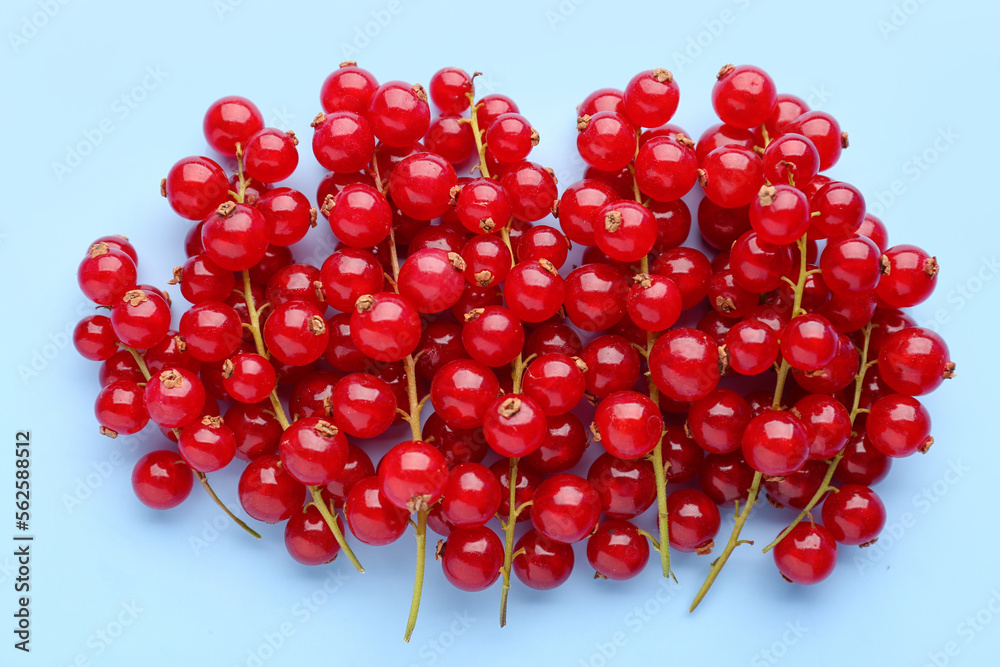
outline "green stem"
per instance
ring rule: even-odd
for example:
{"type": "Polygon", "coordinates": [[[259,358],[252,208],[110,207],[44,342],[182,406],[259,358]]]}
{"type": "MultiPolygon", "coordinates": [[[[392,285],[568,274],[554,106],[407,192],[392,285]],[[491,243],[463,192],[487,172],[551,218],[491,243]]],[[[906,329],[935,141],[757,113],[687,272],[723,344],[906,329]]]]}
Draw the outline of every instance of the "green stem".
{"type": "MultiPolygon", "coordinates": [[[[695,598],[689,610],[693,612],[707,593],[737,546],[753,542],[739,539],[744,525],[757,501],[763,474],[756,472],[743,509],[737,513],[735,524],[730,537],[721,555],[712,564],[709,574],[695,598]]],[[[800,255],[800,264],[798,278],[795,286],[792,315],[793,319],[804,313],[801,306],[807,274],[807,236],[803,235],[797,242],[800,255]]],[[[789,367],[786,361],[782,360],[779,370],[772,406],[776,410],[780,409],[789,367]]]]}
{"type": "Polygon", "coordinates": [[[514,530],[520,508],[516,508],[516,486],[518,463],[518,457],[511,457],[509,461],[508,486],[509,490],[509,506],[507,522],[501,521],[505,536],[504,562],[502,570],[502,585],[500,615],[500,627],[506,626],[508,592],[510,588],[510,574],[513,557],[514,537],[514,530]]]}
{"type": "Polygon", "coordinates": [[[358,572],[362,573],[366,572],[363,567],[349,546],[334,517],[322,496],[320,487],[314,486],[309,486],[308,489],[315,505],[323,517],[341,548],[358,572]]]}
{"type": "MultiPolygon", "coordinates": [[[[767,553],[786,537],[793,528],[808,516],[812,510],[832,488],[831,482],[834,474],[845,453],[843,450],[830,460],[823,480],[807,504],[793,521],[769,544],[761,552],[767,553]]],[[[872,327],[871,322],[864,328],[864,339],[860,356],[861,360],[858,373],[855,378],[855,389],[850,417],[852,427],[857,416],[864,411],[859,408],[864,379],[869,365],[868,361],[870,338],[872,327]]]]}
{"type": "Polygon", "coordinates": [[[417,548],[416,561],[416,569],[413,593],[404,639],[405,642],[409,642],[416,623],[421,599],[426,557],[426,528],[428,511],[427,507],[421,507],[418,511],[418,520],[416,526],[416,544],[417,548]]]}

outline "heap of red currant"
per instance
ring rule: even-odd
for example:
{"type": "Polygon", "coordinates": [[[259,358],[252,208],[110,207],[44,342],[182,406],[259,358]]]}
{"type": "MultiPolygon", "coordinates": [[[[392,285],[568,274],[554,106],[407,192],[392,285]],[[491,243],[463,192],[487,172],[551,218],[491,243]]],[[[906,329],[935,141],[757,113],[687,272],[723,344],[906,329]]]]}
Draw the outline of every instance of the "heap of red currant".
{"type": "Polygon", "coordinates": [[[363,572],[345,536],[369,545],[391,544],[413,526],[417,544],[415,588],[405,638],[413,632],[422,590],[427,528],[443,536],[435,552],[447,580],[464,591],[482,591],[501,579],[501,625],[505,622],[511,573],[531,589],[550,589],[567,581],[579,541],[598,579],[636,577],[656,551],[664,577],[671,576],[670,550],[705,555],[719,549],[720,507],[735,507],[735,523],[692,606],[698,605],[729,557],[758,498],[800,511],[769,546],[779,574],[793,583],[815,584],[832,573],[839,545],[870,545],[886,523],[885,506],[871,487],[887,475],[891,461],[931,447],[930,416],[918,399],[955,374],[945,342],[902,312],[929,297],[939,274],[935,257],[912,245],[888,246],[886,229],[855,186],[823,176],[849,144],[836,119],[777,89],[769,74],[754,66],[723,66],[710,100],[719,121],[697,137],[670,123],[679,103],[679,85],[665,68],[640,72],[621,90],[605,88],[588,95],[577,109],[577,149],[589,168],[559,195],[553,171],[528,159],[540,135],[506,95],[475,96],[475,76],[453,67],[435,73],[428,86],[378,79],[349,61],[324,80],[311,140],[315,158],[327,171],[314,198],[279,184],[297,169],[299,139],[292,133],[265,127],[258,107],[244,97],[222,97],[204,115],[203,134],[219,157],[184,157],[170,168],[160,190],[178,216],[192,223],[183,244],[187,258],[171,279],[191,306],[175,321],[166,292],[138,281],[136,250],[124,236],[105,236],[92,243],[78,269],[79,286],[102,312],[81,320],[73,339],[82,356],[101,363],[96,418],[106,436],[137,433],[151,421],[164,433],[163,446],[138,460],[131,481],[140,501],[167,510],[190,495],[195,477],[221,507],[207,476],[240,459],[238,501],[252,520],[283,524],[291,558],[308,565],[328,564],[342,552],[363,572]],[[292,253],[322,216],[340,243],[318,266],[296,262],[292,253]],[[697,186],[698,246],[686,246],[693,217],[685,199],[697,186]],[[397,441],[375,465],[368,438],[397,441]],[[586,247],[578,264],[568,265],[572,243],[586,247]]]}

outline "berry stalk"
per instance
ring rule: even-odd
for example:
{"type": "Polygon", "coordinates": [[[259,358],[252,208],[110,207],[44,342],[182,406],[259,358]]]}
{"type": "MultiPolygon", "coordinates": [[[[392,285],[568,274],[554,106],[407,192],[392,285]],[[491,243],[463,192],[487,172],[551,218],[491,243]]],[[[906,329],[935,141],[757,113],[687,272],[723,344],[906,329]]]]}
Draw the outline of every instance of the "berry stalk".
{"type": "MultiPolygon", "coordinates": [[[[834,474],[844,455],[843,450],[830,460],[822,482],[807,504],[793,521],[769,544],[761,552],[766,553],[772,549],[790,533],[792,529],[808,516],[813,508],[819,503],[826,493],[834,488],[831,483],[834,474]]],[[[855,377],[855,389],[850,417],[851,424],[853,425],[858,415],[865,411],[859,408],[864,379],[868,369],[878,361],[876,360],[868,360],[872,324],[868,323],[863,330],[863,344],[860,351],[861,359],[858,372],[855,377]]]]}
{"type": "MultiPolygon", "coordinates": [[[[742,544],[754,544],[749,540],[740,540],[740,534],[757,500],[763,476],[761,472],[756,471],[744,506],[741,511],[737,500],[735,511],[735,524],[730,537],[721,555],[713,562],[708,576],[690,606],[689,612],[693,612],[706,595],[736,547],[742,544]]],[[[809,274],[807,267],[807,235],[803,235],[797,242],[800,258],[798,278],[795,284],[792,318],[805,314],[801,307],[806,280],[809,274]]],[[[779,368],[772,408],[776,410],[781,408],[782,395],[790,367],[787,360],[783,359],[779,368]]]]}
{"type": "MultiPolygon", "coordinates": [[[[260,325],[260,315],[270,304],[266,303],[258,307],[253,296],[249,271],[245,269],[242,274],[244,300],[247,307],[250,323],[249,327],[258,353],[265,358],[270,357],[264,342],[260,325]]],[[[334,517],[322,499],[319,487],[307,486],[309,493],[341,549],[347,556],[358,572],[364,573],[364,569],[346,540],[334,517]]],[[[238,142],[236,146],[237,160],[237,171],[239,182],[239,191],[233,194],[238,203],[244,202],[246,188],[248,184],[243,167],[243,151],[238,142]]],[[[289,421],[275,389],[271,391],[269,397],[276,418],[283,430],[289,429],[289,421]]]]}
{"type": "MultiPolygon", "coordinates": [[[[254,530],[242,520],[234,514],[218,496],[214,491],[209,482],[206,474],[200,471],[193,471],[196,478],[211,498],[233,521],[249,534],[258,539],[261,539],[261,535],[254,530]]],[[[132,356],[135,360],[140,371],[145,379],[149,381],[151,376],[142,354],[133,347],[123,346],[132,356]]],[[[174,433],[179,439],[180,429],[173,429],[174,433]]]]}

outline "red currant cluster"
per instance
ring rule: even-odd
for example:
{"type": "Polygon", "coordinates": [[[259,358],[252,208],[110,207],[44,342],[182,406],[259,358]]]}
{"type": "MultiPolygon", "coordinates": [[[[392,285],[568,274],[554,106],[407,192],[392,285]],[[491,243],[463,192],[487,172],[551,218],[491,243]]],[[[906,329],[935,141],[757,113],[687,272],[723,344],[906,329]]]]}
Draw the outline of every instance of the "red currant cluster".
{"type": "Polygon", "coordinates": [[[601,579],[636,577],[656,550],[665,576],[671,576],[670,550],[708,554],[720,527],[720,505],[736,504],[736,525],[693,605],[699,603],[733,550],[762,489],[772,504],[801,511],[770,546],[779,572],[790,581],[815,584],[833,571],[838,544],[867,546],[885,524],[885,506],[870,487],[887,475],[891,459],[928,450],[930,418],[918,399],[955,373],[945,342],[900,311],[927,299],[937,281],[937,261],[914,245],[888,246],[884,224],[867,212],[859,189],[819,174],[837,162],[848,140],[834,118],[776,90],[769,75],[754,66],[723,67],[711,97],[720,122],[695,141],[670,121],[679,103],[678,85],[664,68],[638,73],[625,88],[594,91],[579,107],[577,148],[590,168],[559,197],[553,172],[527,159],[540,136],[506,95],[475,96],[474,77],[450,67],[433,75],[428,93],[440,113],[433,120],[424,87],[395,81],[382,84],[354,63],[344,63],[323,83],[311,146],[327,174],[317,189],[318,212],[300,191],[271,185],[290,177],[299,162],[295,134],[264,127],[259,109],[243,97],[220,98],[205,114],[203,129],[209,145],[235,166],[233,177],[209,157],[186,157],[172,166],[160,189],[175,212],[194,223],[184,243],[188,258],[171,280],[191,304],[172,331],[169,297],[158,288],[137,283],[137,254],[125,237],[105,236],[91,246],[77,274],[84,294],[111,313],[85,317],[73,337],[82,356],[102,363],[95,413],[104,435],[134,434],[152,420],[178,448],[149,452],[136,464],[132,484],[141,502],[163,510],[186,499],[196,477],[218,503],[206,476],[240,458],[239,502],[250,517],[268,523],[285,522],[285,545],[295,561],[325,564],[342,552],[363,572],[344,536],[341,511],[352,536],[368,546],[393,543],[412,525],[417,536],[417,574],[406,638],[413,632],[421,593],[428,527],[446,538],[435,552],[447,579],[461,590],[479,591],[502,579],[501,625],[505,620],[511,571],[529,588],[550,589],[566,581],[575,563],[572,544],[585,540],[587,560],[601,579]],[[340,243],[319,267],[294,261],[289,247],[303,239],[321,212],[340,243]],[[411,438],[389,449],[375,466],[363,442],[405,422],[411,438]],[[705,193],[697,209],[698,230],[714,256],[685,245],[693,218],[683,198],[698,182],[705,193]],[[591,441],[603,448],[583,477],[573,473],[591,441]],[[561,275],[573,242],[586,246],[581,265],[561,275]],[[652,522],[632,522],[656,503],[652,522]],[[562,229],[535,223],[552,213],[562,229]],[[515,543],[516,523],[532,524],[515,543]],[[471,164],[475,178],[456,175],[471,164]],[[811,515],[821,501],[822,525],[811,515]]]}

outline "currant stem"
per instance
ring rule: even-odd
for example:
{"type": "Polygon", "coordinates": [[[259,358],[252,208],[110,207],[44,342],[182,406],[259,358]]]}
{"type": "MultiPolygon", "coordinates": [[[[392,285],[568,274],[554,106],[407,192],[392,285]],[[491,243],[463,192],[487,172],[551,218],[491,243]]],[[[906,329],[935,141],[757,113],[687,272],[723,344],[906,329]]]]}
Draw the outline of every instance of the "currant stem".
{"type": "MultiPolygon", "coordinates": [[[[210,485],[206,474],[200,471],[192,471],[203,487],[216,504],[238,525],[255,538],[261,539],[261,535],[251,528],[243,521],[234,514],[218,497],[210,485]]],[[[151,379],[151,375],[141,353],[135,348],[128,346],[123,346],[134,358],[144,378],[148,381],[151,379]]],[[[174,428],[173,432],[179,439],[180,433],[180,429],[174,428]]]]}
{"type": "Polygon", "coordinates": [[[501,574],[503,579],[502,586],[500,612],[500,627],[506,626],[508,592],[510,588],[510,574],[513,557],[514,533],[518,515],[522,508],[516,507],[516,486],[518,463],[518,457],[511,457],[509,461],[508,483],[509,493],[509,506],[507,522],[501,521],[505,536],[504,562],[501,574]]]}
{"type": "Polygon", "coordinates": [[[415,358],[411,355],[407,355],[404,361],[407,379],[407,388],[409,403],[406,419],[410,426],[412,435],[414,440],[422,440],[422,436],[420,416],[423,403],[419,399],[417,393],[417,388],[415,364],[415,358]]]}
{"type": "MultiPolygon", "coordinates": [[[[332,515],[321,496],[319,487],[307,486],[313,500],[341,549],[359,572],[364,573],[365,571],[337,525],[336,517],[332,515]]],[[[260,324],[260,314],[268,304],[265,304],[258,309],[251,289],[251,282],[248,269],[242,272],[244,289],[243,291],[250,321],[250,329],[253,336],[257,353],[266,358],[269,357],[262,335],[260,324]]],[[[283,431],[288,429],[291,424],[275,389],[271,391],[268,397],[272,406],[275,418],[279,423],[283,431]]],[[[241,180],[241,193],[243,188],[242,173],[242,168],[240,168],[241,180]]]]}
{"type": "MultiPolygon", "coordinates": [[[[650,455],[654,471],[657,500],[657,521],[659,537],[658,542],[654,542],[660,554],[661,566],[663,577],[668,578],[673,577],[670,566],[669,539],[669,529],[666,486],[666,473],[662,453],[662,443],[663,433],[660,437],[650,455]]],[[[648,383],[649,396],[654,405],[659,406],[659,391],[650,376],[648,383]]],[[[643,355],[648,359],[655,341],[655,335],[651,331],[647,333],[647,344],[643,355]]],[[[642,257],[640,265],[640,272],[646,274],[649,270],[648,257],[642,257]]],[[[640,196],[636,184],[637,198],[640,196]]]]}
{"type": "Polygon", "coordinates": [[[426,529],[428,510],[425,506],[418,510],[418,518],[416,526],[416,543],[417,547],[416,562],[416,568],[413,593],[404,639],[405,642],[409,642],[415,626],[419,610],[423,584],[426,556],[426,529]]]}
{"type": "MultiPolygon", "coordinates": [[[[844,455],[843,450],[830,460],[822,482],[807,504],[793,521],[769,544],[761,552],[767,553],[786,537],[796,525],[806,518],[827,492],[832,489],[831,481],[836,470],[844,455]]],[[[865,411],[859,408],[864,379],[870,365],[868,361],[869,348],[872,326],[870,322],[863,331],[864,336],[859,370],[855,377],[855,389],[850,417],[851,424],[853,425],[858,415],[865,411]]]]}
{"type": "Polygon", "coordinates": [[[196,477],[212,499],[233,521],[253,537],[261,540],[261,535],[254,530],[242,520],[233,513],[218,497],[212,488],[205,473],[198,471],[194,471],[196,477]]]}
{"type": "MultiPolygon", "coordinates": [[[[759,471],[755,473],[743,510],[737,513],[734,528],[723,552],[712,564],[709,574],[691,605],[688,612],[693,612],[705,596],[736,547],[748,541],[739,539],[744,525],[757,501],[763,475],[759,471]]],[[[797,317],[803,312],[801,306],[807,274],[807,236],[803,235],[797,242],[800,255],[800,264],[798,278],[795,286],[792,317],[797,317]]],[[[778,371],[778,377],[771,409],[780,409],[784,389],[790,367],[787,362],[783,359],[778,371]]]]}
{"type": "Polygon", "coordinates": [[[482,134],[484,130],[480,130],[477,114],[477,106],[475,102],[475,93],[474,80],[480,73],[476,72],[470,81],[470,89],[467,95],[470,101],[471,110],[470,117],[470,123],[475,142],[477,153],[479,157],[479,169],[482,176],[486,178],[491,178],[486,161],[486,147],[482,140],[482,134]]]}
{"type": "Polygon", "coordinates": [[[332,532],[338,544],[359,573],[366,572],[351,549],[346,540],[337,523],[336,517],[333,516],[322,496],[320,487],[314,486],[309,486],[308,488],[314,503],[332,532]]]}

